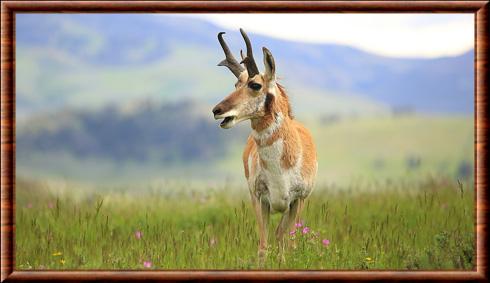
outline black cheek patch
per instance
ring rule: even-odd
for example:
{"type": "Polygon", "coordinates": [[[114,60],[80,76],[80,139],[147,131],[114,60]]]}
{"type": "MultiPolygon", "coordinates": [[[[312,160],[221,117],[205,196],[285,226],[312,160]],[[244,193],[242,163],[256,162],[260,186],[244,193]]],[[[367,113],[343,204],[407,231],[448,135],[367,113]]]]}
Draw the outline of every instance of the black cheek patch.
{"type": "Polygon", "coordinates": [[[264,107],[265,107],[266,113],[270,113],[272,110],[272,106],[274,99],[275,99],[273,94],[267,92],[264,107]]]}

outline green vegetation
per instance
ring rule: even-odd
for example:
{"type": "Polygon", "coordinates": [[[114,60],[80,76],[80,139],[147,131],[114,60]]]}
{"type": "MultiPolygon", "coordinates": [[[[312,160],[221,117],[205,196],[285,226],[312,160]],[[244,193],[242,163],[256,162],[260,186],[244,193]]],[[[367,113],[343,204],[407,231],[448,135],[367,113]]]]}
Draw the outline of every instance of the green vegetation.
{"type": "MultiPolygon", "coordinates": [[[[68,183],[35,182],[17,179],[16,238],[16,268],[23,269],[257,269],[257,241],[256,226],[246,188],[224,187],[194,188],[182,185],[165,183],[139,188],[97,190],[97,194],[91,189],[68,183]]],[[[359,183],[339,190],[329,187],[319,186],[308,201],[303,216],[303,226],[291,236],[297,247],[286,253],[286,263],[279,262],[272,235],[270,252],[265,268],[272,269],[469,269],[475,268],[474,194],[471,180],[462,184],[446,178],[426,178],[418,181],[400,180],[367,184],[359,183]],[[304,226],[311,229],[303,235],[304,226]]],[[[279,215],[273,215],[272,226],[278,225],[279,215]]]]}
{"type": "MultiPolygon", "coordinates": [[[[90,154],[91,146],[83,158],[65,153],[19,150],[17,157],[17,179],[16,240],[16,265],[21,269],[257,269],[257,240],[256,225],[242,171],[241,154],[248,125],[244,123],[239,128],[226,131],[216,128],[218,142],[228,150],[226,155],[212,154],[200,159],[177,160],[164,166],[147,162],[115,162],[114,158],[96,159],[101,154],[90,154]]],[[[303,213],[304,224],[311,230],[303,235],[301,226],[293,235],[297,248],[288,250],[285,264],[278,261],[273,230],[279,220],[279,215],[273,215],[270,237],[271,247],[265,269],[472,269],[475,265],[473,162],[473,121],[470,117],[411,116],[369,118],[337,117],[303,121],[311,130],[318,148],[319,170],[317,186],[303,213]],[[463,179],[462,187],[456,182],[463,179]]],[[[171,135],[171,125],[157,129],[158,124],[135,111],[131,125],[151,125],[152,132],[171,135]]],[[[40,133],[56,134],[57,129],[71,129],[77,134],[76,125],[84,125],[79,118],[77,123],[59,123],[40,133]]],[[[217,142],[195,133],[199,140],[199,148],[205,152],[215,152],[217,142]]],[[[129,139],[121,139],[110,143],[131,149],[142,142],[128,143],[129,139]]],[[[33,123],[26,131],[34,135],[38,127],[33,123]]],[[[188,128],[201,119],[186,119],[188,128]]],[[[128,128],[113,122],[112,130],[128,128]]],[[[101,131],[92,137],[103,139],[105,131],[101,131]]],[[[214,130],[213,121],[208,121],[207,130],[214,130]]],[[[20,142],[18,149],[29,148],[20,142]]],[[[184,141],[168,145],[185,145],[184,141]]],[[[112,133],[106,136],[109,141],[112,133]]]]}
{"type": "MultiPolygon", "coordinates": [[[[425,176],[436,175],[444,175],[455,179],[468,177],[468,170],[472,172],[473,156],[473,142],[474,138],[473,121],[471,117],[410,115],[397,117],[349,118],[340,117],[338,121],[332,122],[313,120],[298,120],[306,125],[313,135],[317,149],[319,163],[318,184],[339,184],[347,187],[353,180],[366,181],[373,181],[394,178],[404,178],[416,181],[425,176]]],[[[226,158],[218,162],[219,169],[225,172],[239,172],[238,181],[243,179],[241,157],[245,141],[240,141],[226,158]]]]}
{"type": "Polygon", "coordinates": [[[337,180],[346,185],[354,179],[365,178],[372,180],[391,178],[408,178],[417,180],[427,175],[447,175],[457,179],[467,177],[462,167],[473,165],[474,140],[473,117],[421,116],[408,116],[350,120],[332,125],[310,124],[309,128],[312,132],[317,144],[320,176],[321,181],[337,180]]]}
{"type": "MultiPolygon", "coordinates": [[[[160,101],[175,101],[184,98],[194,98],[210,104],[216,103],[233,89],[234,78],[226,68],[215,67],[224,57],[216,37],[218,32],[227,31],[226,39],[233,53],[237,56],[244,43],[237,30],[225,30],[206,21],[170,15],[90,14],[19,14],[16,20],[16,114],[18,119],[28,117],[32,114],[67,106],[88,109],[96,108],[113,103],[129,104],[145,96],[160,101]]],[[[460,56],[429,59],[387,58],[364,52],[348,46],[287,41],[261,36],[249,31],[259,68],[263,68],[260,47],[267,46],[275,56],[278,76],[289,90],[297,113],[308,114],[326,111],[341,114],[385,113],[391,110],[409,109],[429,113],[473,113],[473,51],[469,50],[460,56]]]]}
{"type": "MultiPolygon", "coordinates": [[[[16,268],[22,269],[257,269],[257,232],[243,173],[241,155],[250,129],[248,121],[229,131],[221,130],[209,111],[233,89],[234,78],[225,68],[214,67],[224,57],[215,38],[219,28],[205,22],[184,17],[136,15],[61,15],[21,14],[16,19],[16,268]]],[[[318,152],[319,167],[316,190],[306,205],[302,226],[289,235],[297,247],[288,251],[285,262],[279,262],[273,236],[266,269],[472,269],[475,265],[473,166],[474,157],[473,88],[473,52],[450,58],[410,59],[383,58],[343,46],[295,43],[252,35],[254,44],[273,49],[281,82],[286,86],[297,118],[311,130],[318,152]]],[[[228,33],[227,40],[235,52],[244,44],[236,30],[228,33]]],[[[272,229],[277,224],[279,215],[274,215],[272,229]]]]}
{"type": "MultiPolygon", "coordinates": [[[[144,108],[130,115],[98,113],[61,116],[55,115],[41,122],[43,128],[34,122],[17,130],[17,170],[21,176],[44,178],[61,177],[80,181],[112,184],[164,179],[212,181],[227,179],[237,185],[244,184],[242,162],[242,153],[250,127],[249,122],[243,122],[236,128],[225,130],[219,128],[218,123],[212,117],[195,115],[185,117],[185,126],[180,123],[181,116],[179,110],[171,111],[171,105],[151,110],[144,108]]],[[[319,164],[318,185],[335,184],[346,186],[358,179],[369,181],[391,178],[407,178],[415,180],[428,175],[442,175],[455,179],[467,178],[473,173],[473,117],[411,115],[396,117],[386,116],[369,118],[337,117],[336,121],[297,118],[311,130],[317,147],[319,164]]]]}

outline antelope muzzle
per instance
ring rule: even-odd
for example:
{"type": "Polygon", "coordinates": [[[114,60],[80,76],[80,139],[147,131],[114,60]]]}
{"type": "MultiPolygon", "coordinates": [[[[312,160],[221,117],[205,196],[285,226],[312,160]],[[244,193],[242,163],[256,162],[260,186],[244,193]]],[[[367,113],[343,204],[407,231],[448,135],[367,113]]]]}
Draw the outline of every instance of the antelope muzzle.
{"type": "Polygon", "coordinates": [[[215,120],[223,119],[221,123],[220,122],[220,127],[226,129],[233,127],[236,123],[237,114],[227,99],[225,99],[214,107],[212,111],[214,116],[215,120]]]}

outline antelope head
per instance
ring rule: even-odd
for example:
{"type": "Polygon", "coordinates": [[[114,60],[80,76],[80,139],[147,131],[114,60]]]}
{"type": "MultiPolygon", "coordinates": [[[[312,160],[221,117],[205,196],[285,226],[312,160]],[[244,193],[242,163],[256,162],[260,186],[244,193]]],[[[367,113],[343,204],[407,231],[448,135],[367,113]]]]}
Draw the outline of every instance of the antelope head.
{"type": "Polygon", "coordinates": [[[276,87],[275,76],[275,66],[274,59],[271,53],[267,48],[263,47],[263,54],[264,58],[265,72],[261,74],[258,69],[254,59],[250,40],[244,30],[239,29],[245,42],[247,51],[246,56],[241,52],[242,61],[239,64],[232,54],[223,38],[224,31],[218,34],[218,39],[222,47],[225,54],[225,59],[218,64],[218,66],[226,66],[237,78],[234,91],[212,109],[215,119],[223,119],[220,126],[226,129],[230,128],[242,121],[250,119],[257,119],[265,115],[268,103],[271,99],[276,87]],[[243,64],[245,68],[240,65],[243,64]]]}

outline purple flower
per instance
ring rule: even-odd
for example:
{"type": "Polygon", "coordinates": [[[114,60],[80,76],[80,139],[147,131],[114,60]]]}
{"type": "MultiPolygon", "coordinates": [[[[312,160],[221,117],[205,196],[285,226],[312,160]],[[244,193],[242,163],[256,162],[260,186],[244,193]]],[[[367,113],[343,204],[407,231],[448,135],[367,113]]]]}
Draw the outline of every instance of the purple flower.
{"type": "Polygon", "coordinates": [[[141,231],[137,230],[134,234],[137,240],[138,239],[139,241],[139,238],[140,240],[143,234],[141,231]]]}
{"type": "Polygon", "coordinates": [[[152,266],[152,265],[151,261],[144,261],[143,264],[145,268],[151,268],[152,266]]]}
{"type": "Polygon", "coordinates": [[[309,227],[304,227],[302,231],[303,234],[307,234],[310,230],[309,227]]]}
{"type": "Polygon", "coordinates": [[[293,235],[296,233],[296,230],[291,230],[293,231],[289,231],[291,232],[288,234],[293,235]]]}
{"type": "Polygon", "coordinates": [[[326,239],[324,239],[323,238],[322,243],[325,247],[329,245],[330,244],[330,240],[326,239]]]}
{"type": "Polygon", "coordinates": [[[295,227],[297,227],[298,228],[303,226],[304,225],[300,222],[296,223],[295,222],[295,227]]]}

